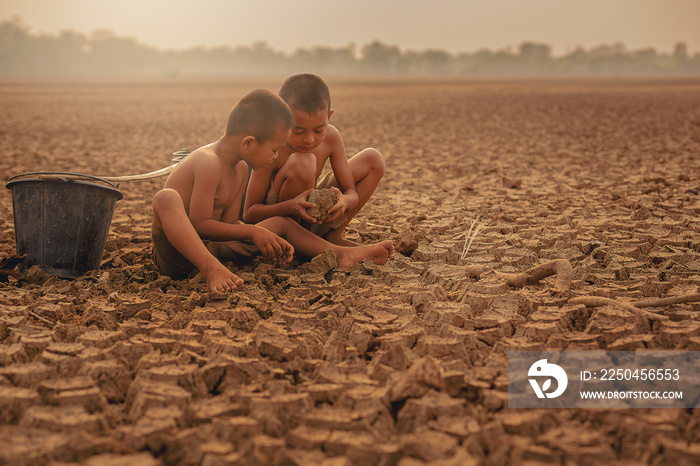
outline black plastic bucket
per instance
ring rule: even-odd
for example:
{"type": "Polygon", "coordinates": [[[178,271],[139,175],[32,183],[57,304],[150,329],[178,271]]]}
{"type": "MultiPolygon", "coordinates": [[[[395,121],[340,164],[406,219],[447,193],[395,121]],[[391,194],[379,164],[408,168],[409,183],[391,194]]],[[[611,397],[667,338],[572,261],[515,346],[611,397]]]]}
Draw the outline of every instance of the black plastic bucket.
{"type": "Polygon", "coordinates": [[[116,201],[123,197],[116,184],[90,175],[60,172],[34,172],[12,176],[5,186],[12,191],[13,210],[17,253],[28,256],[22,268],[35,264],[48,273],[64,278],[74,278],[99,268],[112,218],[116,201]]]}

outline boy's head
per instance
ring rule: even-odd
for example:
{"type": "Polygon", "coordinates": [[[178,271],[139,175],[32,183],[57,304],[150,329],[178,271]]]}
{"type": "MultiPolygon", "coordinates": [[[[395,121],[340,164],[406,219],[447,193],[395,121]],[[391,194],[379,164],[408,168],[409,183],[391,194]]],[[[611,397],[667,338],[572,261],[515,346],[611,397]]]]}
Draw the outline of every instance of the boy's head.
{"type": "Polygon", "coordinates": [[[294,125],[287,143],[294,151],[307,153],[312,152],[322,143],[325,138],[328,126],[328,122],[333,112],[331,108],[330,91],[325,82],[318,76],[306,73],[291,76],[284,82],[279,92],[280,97],[288,104],[292,111],[294,118],[294,125]]]}
{"type": "Polygon", "coordinates": [[[293,109],[301,110],[310,115],[314,115],[321,110],[330,111],[331,107],[330,91],[323,79],[316,75],[307,73],[290,76],[283,84],[279,92],[280,97],[293,109]]]}
{"type": "Polygon", "coordinates": [[[294,123],[294,116],[286,103],[272,92],[262,89],[258,89],[249,93],[235,104],[228,117],[225,134],[227,137],[240,136],[240,155],[252,169],[259,169],[272,162],[277,157],[277,152],[286,142],[290,134],[290,130],[294,123]]]}
{"type": "Polygon", "coordinates": [[[237,102],[232,109],[228,117],[225,134],[229,135],[244,134],[252,135],[260,143],[266,142],[275,136],[276,130],[281,128],[288,132],[294,124],[294,118],[287,104],[279,97],[270,91],[263,89],[258,89],[251,92],[237,102]]]}

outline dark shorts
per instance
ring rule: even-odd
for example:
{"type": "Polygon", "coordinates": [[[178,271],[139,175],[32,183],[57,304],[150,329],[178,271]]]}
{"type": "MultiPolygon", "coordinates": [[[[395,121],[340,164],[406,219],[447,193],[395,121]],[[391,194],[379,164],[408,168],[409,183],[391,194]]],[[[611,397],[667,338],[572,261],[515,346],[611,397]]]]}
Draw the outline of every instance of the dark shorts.
{"type": "MultiPolygon", "coordinates": [[[[186,277],[196,267],[172,245],[167,238],[164,231],[154,221],[152,224],[152,239],[153,245],[152,258],[160,273],[175,279],[181,279],[186,277]]],[[[228,261],[241,262],[250,260],[260,253],[259,249],[255,245],[236,241],[224,242],[216,242],[205,239],[202,240],[207,248],[217,259],[223,263],[228,261]]]]}

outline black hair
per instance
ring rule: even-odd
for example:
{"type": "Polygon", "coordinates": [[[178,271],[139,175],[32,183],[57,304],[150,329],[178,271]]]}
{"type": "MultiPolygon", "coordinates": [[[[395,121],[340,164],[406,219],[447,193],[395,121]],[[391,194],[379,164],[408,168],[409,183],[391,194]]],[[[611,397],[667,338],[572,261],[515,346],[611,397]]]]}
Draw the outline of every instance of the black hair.
{"type": "Polygon", "coordinates": [[[286,130],[293,128],[294,118],[289,107],[281,98],[270,91],[263,89],[258,89],[251,92],[237,102],[232,109],[228,117],[225,134],[230,135],[246,133],[254,136],[257,141],[262,143],[274,137],[277,128],[282,127],[286,130]]]}
{"type": "Polygon", "coordinates": [[[303,111],[310,115],[315,115],[318,111],[324,109],[331,110],[331,101],[329,88],[323,79],[316,75],[308,73],[304,73],[291,76],[286,79],[279,91],[279,95],[289,106],[303,111]]]}

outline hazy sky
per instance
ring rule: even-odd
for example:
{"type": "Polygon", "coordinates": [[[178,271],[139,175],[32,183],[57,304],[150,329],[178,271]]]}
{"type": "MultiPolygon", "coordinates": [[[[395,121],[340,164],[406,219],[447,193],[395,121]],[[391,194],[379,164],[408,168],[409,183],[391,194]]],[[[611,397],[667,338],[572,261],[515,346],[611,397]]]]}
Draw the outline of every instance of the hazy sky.
{"type": "Polygon", "coordinates": [[[597,45],[622,42],[630,49],[653,47],[660,51],[670,52],[677,41],[687,42],[690,52],[700,52],[700,0],[330,0],[0,0],[0,22],[18,16],[35,33],[55,34],[66,29],[88,34],[98,29],[109,29],[119,36],[134,37],[143,43],[163,49],[183,49],[195,46],[250,45],[257,41],[264,41],[277,50],[289,52],[301,47],[321,45],[339,47],[353,43],[359,47],[376,39],[403,49],[419,50],[437,48],[453,52],[473,52],[481,48],[500,49],[529,41],[551,44],[555,55],[560,55],[580,45],[587,49],[597,45]]]}

